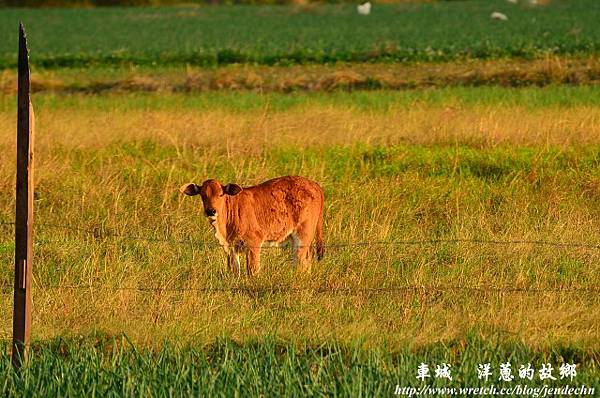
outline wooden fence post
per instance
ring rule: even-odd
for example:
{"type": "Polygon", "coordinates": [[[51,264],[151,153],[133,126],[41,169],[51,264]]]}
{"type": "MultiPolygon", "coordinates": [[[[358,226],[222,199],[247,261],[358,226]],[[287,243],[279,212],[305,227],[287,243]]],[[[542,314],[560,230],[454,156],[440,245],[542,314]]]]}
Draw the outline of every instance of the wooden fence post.
{"type": "Polygon", "coordinates": [[[30,78],[28,54],[25,32],[21,22],[19,29],[18,84],[17,147],[16,198],[15,233],[15,274],[14,297],[13,334],[12,361],[14,366],[19,367],[27,363],[30,335],[32,297],[31,292],[32,264],[33,190],[33,155],[34,133],[34,115],[30,100],[30,78]]]}

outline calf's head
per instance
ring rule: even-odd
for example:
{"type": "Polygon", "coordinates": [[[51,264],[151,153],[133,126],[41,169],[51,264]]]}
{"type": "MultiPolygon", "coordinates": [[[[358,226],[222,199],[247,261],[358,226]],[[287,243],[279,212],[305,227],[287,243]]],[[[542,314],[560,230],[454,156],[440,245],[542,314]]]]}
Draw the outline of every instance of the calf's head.
{"type": "Polygon", "coordinates": [[[200,186],[193,183],[184,184],[180,189],[181,192],[189,196],[194,196],[200,194],[203,202],[203,208],[205,216],[212,220],[216,220],[218,216],[224,212],[225,201],[226,195],[234,196],[240,193],[242,189],[238,184],[232,184],[222,185],[219,181],[212,179],[204,182],[200,186]]]}

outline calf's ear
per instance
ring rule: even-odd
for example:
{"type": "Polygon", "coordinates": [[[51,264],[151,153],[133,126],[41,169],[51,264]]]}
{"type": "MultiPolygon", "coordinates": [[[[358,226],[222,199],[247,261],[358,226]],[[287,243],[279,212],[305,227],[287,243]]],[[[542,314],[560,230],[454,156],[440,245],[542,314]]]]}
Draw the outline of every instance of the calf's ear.
{"type": "Polygon", "coordinates": [[[234,196],[238,194],[242,191],[242,187],[236,184],[234,184],[230,183],[222,187],[224,193],[231,196],[234,196]]]}
{"type": "Polygon", "coordinates": [[[197,185],[193,183],[187,183],[180,187],[180,192],[181,192],[189,196],[194,196],[199,194],[200,192],[200,187],[197,185]]]}

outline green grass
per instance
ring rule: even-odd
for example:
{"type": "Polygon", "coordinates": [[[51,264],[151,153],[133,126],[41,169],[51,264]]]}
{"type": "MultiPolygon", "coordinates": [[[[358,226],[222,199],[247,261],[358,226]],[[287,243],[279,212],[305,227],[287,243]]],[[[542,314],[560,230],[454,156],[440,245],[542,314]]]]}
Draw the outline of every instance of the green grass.
{"type": "MultiPolygon", "coordinates": [[[[50,111],[67,110],[76,108],[82,110],[114,111],[139,110],[169,110],[186,109],[199,112],[219,109],[239,113],[264,110],[278,112],[316,106],[325,109],[329,107],[345,107],[354,111],[386,113],[398,109],[407,109],[424,106],[437,107],[471,107],[475,106],[488,107],[496,106],[505,108],[518,107],[532,110],[553,107],[569,108],[585,106],[595,107],[600,105],[600,86],[551,86],[543,88],[524,88],[516,89],[496,87],[456,87],[424,90],[364,92],[366,91],[324,93],[274,93],[260,94],[252,92],[219,92],[184,94],[180,93],[173,94],[136,92],[132,93],[113,93],[105,95],[66,95],[47,93],[35,95],[32,99],[34,106],[50,111]]],[[[16,103],[11,95],[0,96],[0,112],[16,112],[16,103]]]]}
{"type": "Polygon", "coordinates": [[[393,395],[396,386],[418,388],[427,384],[440,389],[483,386],[514,387],[519,384],[537,388],[547,385],[551,387],[578,386],[600,389],[600,374],[598,368],[599,352],[587,352],[573,346],[558,346],[545,353],[532,350],[519,342],[484,341],[473,335],[462,340],[428,346],[417,350],[404,349],[398,352],[386,350],[364,350],[359,343],[343,346],[330,341],[314,347],[297,347],[268,338],[242,345],[226,340],[220,340],[205,346],[184,345],[177,347],[168,343],[158,350],[139,349],[129,344],[125,338],[109,338],[105,337],[58,340],[36,344],[29,366],[22,371],[14,371],[6,355],[0,354],[0,391],[4,397],[28,396],[63,397],[96,396],[222,396],[318,396],[365,397],[393,395]],[[422,363],[428,364],[433,375],[436,365],[450,363],[453,381],[432,378],[423,383],[416,379],[417,367],[422,363]],[[498,381],[500,365],[510,361],[515,379],[512,383],[498,381]],[[572,380],[560,378],[558,368],[565,363],[577,364],[577,376],[572,380]],[[521,381],[518,376],[518,367],[529,363],[537,370],[534,379],[521,381]],[[491,363],[493,375],[488,382],[477,379],[477,366],[485,363],[491,363]],[[540,381],[537,372],[546,363],[553,365],[555,381],[540,381]]]}
{"type": "Polygon", "coordinates": [[[441,61],[461,58],[538,57],[547,54],[571,55],[596,54],[600,41],[600,30],[596,21],[600,4],[595,0],[555,1],[546,6],[534,7],[512,5],[503,0],[485,1],[441,2],[406,5],[376,5],[368,18],[357,15],[354,5],[320,5],[307,7],[275,6],[66,9],[0,9],[0,36],[5,38],[0,44],[0,68],[14,67],[16,60],[16,35],[19,20],[23,20],[27,29],[33,65],[40,68],[48,68],[122,64],[149,65],[219,65],[237,63],[282,64],[381,61],[441,61]],[[490,21],[490,13],[497,10],[507,13],[510,19],[506,22],[490,21]]]}

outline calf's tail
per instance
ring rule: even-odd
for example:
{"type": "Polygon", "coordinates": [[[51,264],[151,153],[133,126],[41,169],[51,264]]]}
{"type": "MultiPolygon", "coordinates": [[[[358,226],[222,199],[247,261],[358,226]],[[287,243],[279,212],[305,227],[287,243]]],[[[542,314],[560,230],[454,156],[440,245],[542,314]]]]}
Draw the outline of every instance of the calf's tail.
{"type": "Polygon", "coordinates": [[[324,199],[322,193],[322,198],[320,212],[316,229],[316,249],[317,259],[320,260],[324,257],[325,249],[323,238],[323,229],[324,207],[324,199]]]}

